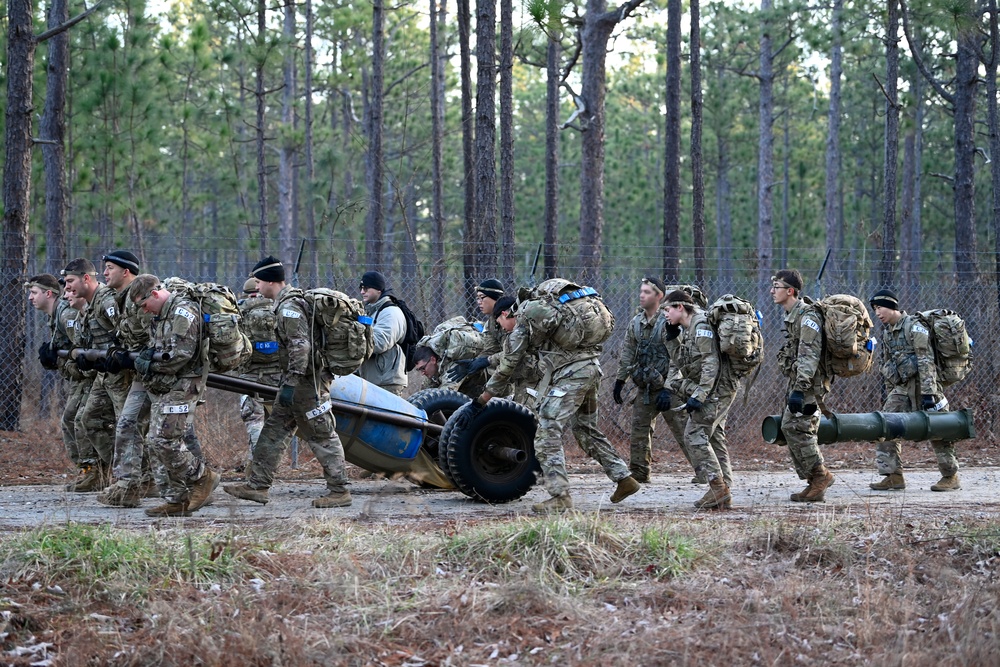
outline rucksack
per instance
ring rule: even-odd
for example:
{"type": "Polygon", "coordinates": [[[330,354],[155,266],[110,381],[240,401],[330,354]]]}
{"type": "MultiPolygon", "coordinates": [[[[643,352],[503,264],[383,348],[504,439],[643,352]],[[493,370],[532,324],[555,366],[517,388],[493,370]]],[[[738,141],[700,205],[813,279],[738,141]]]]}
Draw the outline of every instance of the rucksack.
{"type": "Polygon", "coordinates": [[[317,365],[338,376],[353,374],[374,351],[374,341],[372,327],[372,318],[368,317],[361,302],[341,292],[326,288],[317,288],[304,291],[303,296],[309,308],[314,355],[317,365]]]}
{"type": "Polygon", "coordinates": [[[277,319],[274,310],[274,302],[270,299],[259,297],[252,297],[239,304],[241,312],[241,329],[250,339],[252,347],[252,353],[249,362],[250,366],[272,366],[278,364],[278,356],[279,346],[275,332],[277,319]]]}
{"type": "Polygon", "coordinates": [[[610,337],[615,325],[615,318],[594,288],[575,284],[563,279],[555,278],[544,281],[532,290],[522,293],[522,302],[518,309],[519,321],[527,323],[530,327],[548,334],[554,344],[566,351],[598,347],[610,337]]]}
{"type": "Polygon", "coordinates": [[[741,378],[748,375],[759,366],[763,358],[763,339],[760,324],[760,316],[751,302],[731,294],[726,294],[715,301],[708,310],[708,319],[715,330],[720,352],[728,357],[732,369],[736,376],[741,378]]]}
{"type": "Polygon", "coordinates": [[[194,283],[178,278],[169,278],[164,283],[165,288],[172,293],[177,293],[198,304],[205,324],[202,331],[202,338],[206,345],[203,354],[207,357],[208,367],[212,372],[221,373],[233,370],[244,364],[251,357],[252,345],[249,339],[240,329],[241,318],[235,295],[229,287],[215,283],[194,283]]]}
{"type": "Polygon", "coordinates": [[[824,350],[826,357],[827,367],[832,374],[841,377],[852,377],[868,371],[871,367],[874,359],[875,341],[870,337],[873,324],[865,304],[859,298],[845,294],[835,294],[815,303],[823,317],[824,350]]]}
{"type": "Polygon", "coordinates": [[[934,353],[938,379],[945,387],[965,379],[972,369],[972,350],[974,343],[968,335],[965,322],[956,312],[945,308],[918,312],[916,316],[927,328],[934,353]]]}
{"type": "Polygon", "coordinates": [[[428,347],[441,359],[447,359],[455,361],[472,359],[477,356],[482,346],[482,334],[474,323],[470,323],[463,316],[456,316],[437,325],[430,335],[425,336],[418,341],[417,347],[428,347]]]}
{"type": "Polygon", "coordinates": [[[405,358],[405,371],[409,372],[414,368],[413,353],[419,341],[425,334],[424,326],[414,312],[407,306],[406,302],[388,294],[389,302],[380,307],[374,316],[376,322],[379,313],[386,308],[395,305],[402,311],[406,324],[406,331],[403,338],[399,343],[405,358]]]}

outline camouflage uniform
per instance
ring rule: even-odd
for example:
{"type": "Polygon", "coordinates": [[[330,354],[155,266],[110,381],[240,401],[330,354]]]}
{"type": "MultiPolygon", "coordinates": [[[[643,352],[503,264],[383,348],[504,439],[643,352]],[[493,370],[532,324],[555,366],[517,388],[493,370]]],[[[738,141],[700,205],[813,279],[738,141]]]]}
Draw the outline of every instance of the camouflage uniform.
{"type": "Polygon", "coordinates": [[[498,367],[503,350],[503,343],[507,336],[507,332],[499,325],[493,317],[489,317],[483,324],[483,335],[481,336],[482,346],[476,356],[487,357],[490,362],[489,368],[492,370],[498,367]]]}
{"type": "MultiPolygon", "coordinates": [[[[61,430],[68,457],[76,466],[82,466],[81,450],[86,448],[81,441],[85,435],[77,433],[76,416],[86,404],[95,373],[94,371],[81,371],[73,360],[59,358],[58,365],[59,373],[67,382],[67,400],[61,419],[61,430]]],[[[51,349],[56,350],[70,350],[77,346],[77,325],[81,318],[81,313],[70,306],[66,300],[59,299],[50,322],[51,338],[51,349]]]]}
{"type": "Polygon", "coordinates": [[[669,377],[671,394],[685,403],[692,397],[704,404],[701,409],[690,412],[687,418],[684,435],[696,473],[710,481],[722,477],[728,487],[732,485],[732,473],[725,430],[726,420],[739,386],[739,382],[728,363],[719,352],[714,330],[703,311],[696,310],[683,336],[683,342],[671,360],[669,377]]]}
{"type": "Polygon", "coordinates": [[[169,360],[151,362],[149,374],[142,378],[151,402],[148,443],[156,460],[163,466],[166,477],[166,487],[161,489],[161,494],[168,503],[187,503],[193,486],[207,471],[204,462],[192,452],[185,442],[185,434],[193,428],[195,408],[204,389],[201,344],[202,323],[199,305],[179,294],[171,294],[163,305],[159,315],[153,319],[150,347],[156,352],[167,352],[170,356],[169,360]]]}
{"type": "Polygon", "coordinates": [[[496,370],[487,384],[486,391],[495,396],[506,396],[512,378],[528,357],[536,353],[545,376],[539,386],[539,403],[537,411],[539,427],[535,437],[535,455],[541,466],[545,488],[553,497],[562,496],[569,491],[563,443],[564,429],[569,425],[582,450],[600,463],[610,480],[617,482],[631,476],[626,464],[617,454],[614,447],[598,427],[598,391],[602,375],[599,359],[600,347],[567,351],[556,348],[546,340],[545,335],[520,322],[510,334],[496,370]]]}
{"type": "MultiPolygon", "coordinates": [[[[82,434],[81,463],[88,465],[100,464],[107,469],[111,468],[114,455],[114,437],[117,415],[123,407],[131,380],[129,376],[127,385],[123,385],[124,380],[112,374],[98,372],[94,378],[86,404],[76,418],[76,433],[82,434]]],[[[119,314],[115,291],[104,285],[99,285],[81,319],[78,341],[81,347],[106,350],[116,346],[117,342],[116,336],[119,314]]]]}
{"type": "MultiPolygon", "coordinates": [[[[882,359],[881,372],[886,382],[888,394],[881,410],[888,412],[908,412],[921,410],[921,395],[932,395],[938,410],[947,411],[948,403],[938,378],[933,349],[927,327],[914,316],[901,311],[902,316],[895,325],[883,325],[881,351],[882,359]]],[[[885,475],[902,472],[901,445],[899,440],[879,442],[876,447],[876,466],[879,473],[885,475]]],[[[956,476],[959,467],[953,443],[937,440],[930,440],[942,477],[956,476]]]]}
{"type": "MultiPolygon", "coordinates": [[[[695,467],[683,435],[686,419],[684,415],[674,410],[660,411],[656,405],[657,395],[668,383],[672,353],[668,351],[668,346],[679,347],[679,339],[666,340],[667,321],[663,311],[658,309],[651,320],[641,308],[628,326],[616,378],[623,381],[631,377],[638,390],[632,402],[632,414],[630,440],[630,468],[638,479],[649,479],[652,456],[652,439],[657,415],[661,415],[688,461],[695,467]]],[[[671,394],[671,408],[683,405],[676,394],[671,394]]]]}
{"type": "MultiPolygon", "coordinates": [[[[239,369],[239,378],[271,386],[281,385],[281,365],[279,355],[279,348],[275,334],[276,318],[273,300],[260,296],[254,296],[241,301],[239,305],[241,317],[241,328],[251,341],[253,348],[253,353],[245,366],[239,369]]],[[[240,399],[240,416],[247,430],[250,456],[258,440],[266,419],[272,408],[273,400],[263,401],[256,395],[242,395],[240,399]]]]}
{"type": "Polygon", "coordinates": [[[777,356],[782,373],[788,378],[786,397],[793,391],[802,391],[804,398],[805,411],[811,414],[793,415],[785,405],[781,425],[795,469],[800,479],[809,479],[813,470],[825,463],[817,443],[822,401],[830,386],[828,374],[823,362],[823,319],[813,300],[803,296],[786,315],[784,321],[785,342],[777,356]]]}
{"type": "Polygon", "coordinates": [[[312,342],[310,338],[309,310],[301,290],[286,285],[276,297],[276,334],[279,345],[279,357],[282,370],[281,384],[294,386],[293,405],[286,408],[276,401],[271,413],[267,418],[254,450],[247,485],[253,489],[269,489],[273,482],[274,474],[291,433],[297,428],[300,437],[307,442],[322,469],[330,493],[342,493],[346,491],[347,479],[343,446],[335,430],[335,422],[331,409],[329,386],[333,376],[318,369],[312,360],[312,342]]]}
{"type": "Polygon", "coordinates": [[[417,343],[417,347],[428,347],[437,358],[437,372],[433,377],[427,378],[427,386],[457,391],[474,399],[482,393],[487,379],[486,371],[482,370],[467,375],[457,381],[448,380],[448,374],[458,361],[469,360],[479,356],[484,335],[480,329],[481,323],[470,324],[460,315],[437,325],[432,333],[425,336],[417,343]]]}

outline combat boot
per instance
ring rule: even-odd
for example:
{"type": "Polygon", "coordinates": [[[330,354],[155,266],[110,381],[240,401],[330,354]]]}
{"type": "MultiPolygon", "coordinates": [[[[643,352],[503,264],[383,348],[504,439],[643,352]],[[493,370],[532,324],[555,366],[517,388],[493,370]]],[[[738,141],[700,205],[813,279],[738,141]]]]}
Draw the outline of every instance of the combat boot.
{"type": "Polygon", "coordinates": [[[207,504],[212,493],[218,486],[221,479],[220,475],[210,469],[206,468],[205,473],[196,481],[191,490],[188,510],[192,512],[196,511],[207,504]]]}
{"type": "Polygon", "coordinates": [[[707,484],[708,482],[707,478],[703,475],[695,475],[690,481],[691,484],[707,484]]]}
{"type": "Polygon", "coordinates": [[[87,471],[83,478],[78,481],[72,490],[78,493],[83,493],[100,491],[108,486],[108,472],[106,468],[102,463],[99,462],[94,464],[87,466],[87,471]]]}
{"type": "Polygon", "coordinates": [[[613,503],[619,503],[629,496],[639,491],[641,487],[639,483],[631,476],[618,481],[615,492],[611,496],[610,501],[613,503]]]}
{"type": "Polygon", "coordinates": [[[961,489],[959,478],[957,474],[944,476],[935,484],[930,487],[931,491],[940,492],[956,491],[961,489]]]}
{"type": "Polygon", "coordinates": [[[140,482],[139,486],[139,490],[143,498],[153,498],[161,496],[156,481],[152,478],[147,478],[140,482]]]}
{"type": "Polygon", "coordinates": [[[176,517],[174,516],[187,517],[192,515],[189,509],[189,503],[186,501],[178,503],[167,503],[145,510],[146,515],[152,517],[176,517]]]}
{"type": "Polygon", "coordinates": [[[704,509],[724,508],[726,503],[731,501],[731,493],[729,488],[723,478],[717,478],[709,481],[709,488],[703,497],[694,503],[695,508],[704,509]]]}
{"type": "Polygon", "coordinates": [[[121,480],[98,493],[96,499],[100,504],[113,507],[135,508],[140,506],[143,495],[139,484],[126,480],[121,480]]]}
{"type": "Polygon", "coordinates": [[[263,505],[267,504],[269,500],[268,489],[255,489],[250,487],[246,484],[231,484],[223,487],[226,493],[237,498],[253,501],[263,505]]]}
{"type": "Polygon", "coordinates": [[[878,491],[900,490],[905,489],[905,482],[902,473],[891,473],[891,474],[884,476],[880,482],[870,484],[870,489],[878,491]]]}
{"type": "Polygon", "coordinates": [[[559,513],[573,509],[573,504],[570,496],[567,492],[560,495],[551,497],[547,500],[532,505],[533,511],[538,514],[559,513]]]}
{"type": "Polygon", "coordinates": [[[75,478],[64,486],[64,490],[70,492],[75,492],[77,486],[82,480],[86,478],[89,473],[91,466],[87,464],[84,464],[79,467],[75,478]]]}
{"type": "Polygon", "coordinates": [[[834,484],[835,479],[832,473],[823,465],[819,465],[813,470],[806,488],[800,493],[791,494],[790,501],[797,502],[823,502],[825,499],[825,490],[834,484]]]}
{"type": "Polygon", "coordinates": [[[342,492],[335,492],[331,491],[327,495],[317,498],[312,501],[312,507],[321,509],[326,508],[347,507],[351,505],[353,500],[350,492],[346,490],[342,492]]]}

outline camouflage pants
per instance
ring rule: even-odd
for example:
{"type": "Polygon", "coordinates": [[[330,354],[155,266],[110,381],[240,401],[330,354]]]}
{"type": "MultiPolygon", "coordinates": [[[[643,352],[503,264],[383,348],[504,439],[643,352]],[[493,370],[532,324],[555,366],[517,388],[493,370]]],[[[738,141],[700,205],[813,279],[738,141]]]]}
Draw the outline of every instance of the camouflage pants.
{"type": "MultiPolygon", "coordinates": [[[[660,390],[651,390],[648,404],[645,389],[639,389],[632,405],[632,412],[630,442],[630,470],[639,477],[649,477],[652,458],[652,438],[655,428],[656,416],[662,416],[688,462],[694,465],[688,446],[684,438],[685,414],[670,410],[661,412],[656,406],[656,397],[660,390]]],[[[678,398],[671,397],[671,409],[682,404],[678,398]]]]}
{"type": "Polygon", "coordinates": [[[330,408],[327,384],[320,383],[321,391],[318,395],[307,375],[296,388],[291,408],[275,403],[270,414],[266,420],[254,450],[248,478],[248,486],[258,489],[267,489],[272,486],[275,472],[292,434],[297,427],[299,437],[307,443],[321,466],[329,491],[337,493],[345,491],[347,483],[344,449],[335,428],[335,420],[330,408]]]}
{"type": "Polygon", "coordinates": [[[120,480],[140,480],[150,474],[149,450],[145,447],[145,439],[149,430],[151,402],[148,392],[139,380],[135,380],[127,396],[116,425],[115,442],[114,477],[120,480]]]}
{"type": "Polygon", "coordinates": [[[787,443],[788,449],[796,472],[800,479],[807,480],[815,468],[825,462],[817,442],[817,437],[821,415],[819,411],[812,415],[793,416],[786,406],[782,415],[781,429],[787,443]]]}
{"type": "MultiPolygon", "coordinates": [[[[875,461],[878,472],[883,475],[889,475],[895,473],[901,473],[903,469],[901,458],[901,442],[897,440],[879,442],[876,446],[876,454],[875,461]]],[[[935,455],[941,476],[951,476],[957,474],[959,467],[954,443],[937,440],[930,440],[935,455]]],[[[888,395],[882,408],[883,412],[912,412],[918,410],[915,398],[910,395],[901,392],[893,391],[888,395]]]]}
{"type": "Polygon", "coordinates": [[[614,447],[598,427],[598,407],[597,394],[602,375],[600,367],[595,359],[583,364],[577,363],[571,364],[553,375],[550,388],[540,403],[538,410],[539,426],[535,439],[535,453],[542,469],[544,486],[553,497],[569,492],[569,483],[566,471],[563,432],[569,426],[583,451],[600,463],[605,473],[611,480],[616,482],[630,476],[627,465],[618,455],[614,447]]]}
{"type": "Polygon", "coordinates": [[[199,394],[200,378],[180,378],[166,394],[149,394],[151,402],[149,435],[148,442],[152,455],[163,468],[166,476],[165,488],[161,486],[161,494],[167,502],[178,503],[188,500],[192,486],[205,472],[205,463],[192,452],[185,442],[185,435],[193,429],[194,414],[199,394]]]}
{"type": "Polygon", "coordinates": [[[271,402],[265,403],[255,396],[247,395],[242,395],[240,399],[240,417],[247,431],[249,447],[249,453],[251,457],[262,430],[268,414],[271,409],[271,402]]]}
{"type": "Polygon", "coordinates": [[[80,451],[89,447],[82,441],[84,436],[77,433],[76,418],[86,404],[92,383],[90,379],[84,380],[69,380],[66,404],[61,419],[61,427],[64,444],[69,458],[77,466],[83,465],[80,451]]]}
{"type": "Polygon", "coordinates": [[[696,475],[703,477],[710,481],[721,476],[728,486],[733,482],[725,428],[729,412],[732,406],[735,394],[729,392],[709,396],[702,409],[690,413],[687,419],[684,434],[696,475]]]}
{"type": "Polygon", "coordinates": [[[116,385],[107,383],[108,374],[98,373],[94,379],[86,403],[81,411],[77,414],[75,427],[80,447],[80,463],[85,464],[95,464],[99,462],[108,467],[112,466],[114,454],[114,438],[117,415],[124,402],[124,396],[116,403],[117,391],[113,394],[110,387],[117,389],[116,385]]]}

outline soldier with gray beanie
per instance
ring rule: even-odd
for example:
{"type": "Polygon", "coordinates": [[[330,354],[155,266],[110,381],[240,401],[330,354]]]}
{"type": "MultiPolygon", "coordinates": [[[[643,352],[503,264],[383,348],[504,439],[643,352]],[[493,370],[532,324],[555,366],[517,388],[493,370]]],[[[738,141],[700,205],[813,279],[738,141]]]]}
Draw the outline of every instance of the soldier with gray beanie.
{"type": "Polygon", "coordinates": [[[366,312],[373,320],[374,353],[358,369],[357,374],[365,380],[397,395],[401,396],[407,386],[406,357],[400,344],[407,333],[407,324],[402,309],[393,302],[385,276],[377,271],[370,271],[363,274],[359,287],[366,312]]]}

